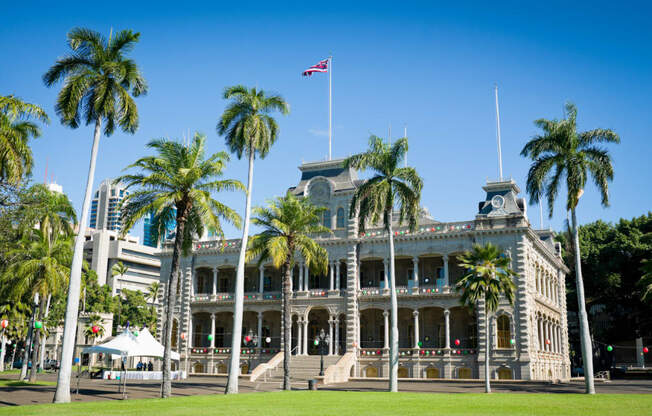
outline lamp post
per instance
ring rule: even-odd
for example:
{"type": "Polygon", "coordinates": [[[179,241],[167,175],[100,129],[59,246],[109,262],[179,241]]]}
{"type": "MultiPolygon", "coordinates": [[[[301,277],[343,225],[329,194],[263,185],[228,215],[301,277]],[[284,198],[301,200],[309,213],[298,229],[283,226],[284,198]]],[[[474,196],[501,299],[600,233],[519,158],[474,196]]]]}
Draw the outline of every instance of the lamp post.
{"type": "Polygon", "coordinates": [[[249,330],[247,335],[244,338],[243,342],[244,346],[248,348],[249,350],[248,362],[247,373],[248,374],[250,373],[251,361],[253,348],[258,344],[258,336],[253,334],[252,330],[249,330]]]}
{"type": "Polygon", "coordinates": [[[315,346],[318,346],[320,351],[320,371],[319,375],[322,376],[324,375],[324,363],[323,359],[325,347],[330,343],[330,336],[326,334],[324,329],[322,328],[317,336],[314,341],[315,346]]]}

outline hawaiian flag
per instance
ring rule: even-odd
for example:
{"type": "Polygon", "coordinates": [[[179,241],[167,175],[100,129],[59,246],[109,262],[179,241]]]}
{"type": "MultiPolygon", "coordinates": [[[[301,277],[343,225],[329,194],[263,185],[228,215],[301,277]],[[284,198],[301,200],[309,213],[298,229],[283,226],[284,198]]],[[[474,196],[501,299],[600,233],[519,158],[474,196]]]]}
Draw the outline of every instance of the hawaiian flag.
{"type": "Polygon", "coordinates": [[[324,73],[328,72],[328,59],[324,60],[321,60],[318,64],[311,66],[301,74],[304,76],[310,76],[314,73],[317,72],[324,73]]]}

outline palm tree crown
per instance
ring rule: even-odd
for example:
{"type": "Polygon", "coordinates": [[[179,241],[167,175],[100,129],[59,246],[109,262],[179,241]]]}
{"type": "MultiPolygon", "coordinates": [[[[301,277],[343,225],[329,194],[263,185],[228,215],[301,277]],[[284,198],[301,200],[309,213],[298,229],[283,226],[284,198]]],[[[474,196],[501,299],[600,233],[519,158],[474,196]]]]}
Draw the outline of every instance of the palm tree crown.
{"type": "Polygon", "coordinates": [[[269,201],[268,207],[254,207],[252,222],[264,230],[251,238],[247,255],[248,259],[258,258],[259,265],[269,260],[277,268],[281,268],[288,260],[290,268],[294,265],[294,255],[297,251],[315,273],[326,273],[328,266],[328,252],[316,243],[310,236],[322,233],[331,233],[330,229],[321,225],[321,219],[324,208],[313,205],[308,198],[298,198],[289,191],[285,196],[269,201]]]}
{"type": "Polygon", "coordinates": [[[44,110],[36,105],[25,102],[14,96],[0,96],[0,182],[5,181],[14,185],[20,182],[25,176],[30,174],[33,163],[32,153],[28,143],[30,139],[39,137],[41,133],[39,126],[32,120],[35,119],[43,123],[48,123],[49,119],[44,110]]]}
{"type": "Polygon", "coordinates": [[[154,213],[152,224],[158,238],[164,237],[168,224],[176,218],[177,224],[181,217],[187,222],[184,231],[184,249],[189,249],[194,237],[203,235],[205,227],[219,236],[223,236],[220,219],[240,227],[240,218],[237,213],[212,197],[210,192],[244,190],[244,186],[238,181],[230,179],[216,180],[222,175],[229,157],[225,152],[218,152],[205,159],[205,136],[196,133],[192,142],[187,146],[181,143],[162,139],[152,141],[147,145],[159,154],[142,158],[126,168],[138,168],[142,173],[124,175],[116,179],[116,182],[123,182],[127,188],[138,186],[137,190],[129,194],[122,202],[123,233],[127,232],[139,220],[150,213],[154,213]]]}
{"type": "Polygon", "coordinates": [[[99,120],[105,120],[104,133],[109,137],[114,131],[117,123],[124,132],[134,133],[138,128],[138,111],[131,95],[135,97],[148,93],[146,82],[134,60],[127,58],[126,54],[131,51],[140,38],[140,34],[127,30],[122,30],[107,40],[98,32],[82,28],[74,28],[68,34],[68,44],[72,52],[59,59],[43,76],[43,82],[49,87],[64,79],[64,85],[58,95],[55,109],[63,124],[72,128],[80,127],[82,120],[86,125],[95,123],[99,120]]]}
{"type": "Polygon", "coordinates": [[[478,301],[483,300],[487,312],[496,312],[502,294],[511,305],[514,301],[515,289],[513,278],[516,274],[510,267],[511,259],[503,254],[499,248],[489,242],[485,246],[474,245],[473,250],[460,256],[460,267],[466,270],[466,274],[456,283],[457,290],[462,292],[460,300],[464,305],[476,305],[478,301]]]}
{"type": "Polygon", "coordinates": [[[274,118],[269,115],[272,111],[278,111],[285,115],[289,113],[289,106],[280,95],[265,95],[265,92],[254,87],[250,89],[242,85],[225,88],[223,98],[233,100],[226,108],[219,121],[217,127],[218,134],[225,136],[227,146],[231,152],[236,154],[239,159],[245,154],[256,153],[262,158],[266,156],[278,136],[278,125],[274,118]]]}
{"type": "Polygon", "coordinates": [[[610,156],[607,150],[597,145],[601,143],[620,143],[620,137],[612,130],[599,128],[578,133],[576,124],[577,108],[573,103],[566,103],[565,108],[566,118],[561,120],[537,119],[534,124],[544,132],[532,138],[521,151],[522,156],[531,158],[533,162],[527,175],[527,190],[531,202],[539,201],[544,194],[548,201],[549,216],[552,218],[554,204],[561,184],[565,177],[568,192],[566,206],[567,210],[573,210],[583,192],[590,172],[601,194],[603,207],[609,205],[608,182],[613,179],[614,172],[610,156]]]}
{"type": "Polygon", "coordinates": [[[364,232],[367,225],[377,224],[382,217],[383,226],[387,229],[391,220],[394,207],[398,207],[399,215],[399,224],[407,221],[411,230],[415,230],[417,223],[417,217],[423,184],[415,169],[410,167],[399,167],[408,149],[408,143],[407,138],[401,138],[392,145],[385,143],[379,137],[372,135],[369,140],[369,151],[352,156],[345,160],[345,167],[351,167],[357,170],[364,170],[369,169],[374,172],[374,176],[361,185],[352,198],[349,211],[351,217],[358,215],[360,232],[364,232]]]}

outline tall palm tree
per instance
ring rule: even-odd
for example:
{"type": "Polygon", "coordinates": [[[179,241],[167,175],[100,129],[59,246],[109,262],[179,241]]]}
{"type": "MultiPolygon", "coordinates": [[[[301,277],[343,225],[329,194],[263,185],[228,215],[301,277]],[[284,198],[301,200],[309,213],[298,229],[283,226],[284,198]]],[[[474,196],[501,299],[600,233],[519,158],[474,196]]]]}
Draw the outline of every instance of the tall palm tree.
{"type": "Polygon", "coordinates": [[[485,246],[474,245],[472,251],[468,251],[460,256],[459,266],[466,270],[466,274],[456,283],[456,289],[461,292],[460,300],[462,304],[473,309],[484,303],[485,325],[485,393],[491,393],[489,364],[491,349],[491,320],[500,303],[501,296],[505,297],[509,304],[513,305],[516,287],[512,279],[516,274],[510,267],[511,260],[496,246],[488,242],[485,246]]]}
{"type": "Polygon", "coordinates": [[[263,90],[237,85],[225,89],[223,97],[231,100],[217,124],[217,133],[225,136],[227,146],[240,160],[244,154],[249,161],[247,191],[244,224],[236,278],[234,305],[234,315],[229,372],[226,390],[226,394],[238,392],[238,378],[240,370],[241,336],[243,314],[245,261],[249,230],[254,160],[257,154],[261,159],[265,157],[278,137],[278,126],[276,120],[269,114],[276,111],[285,114],[289,114],[289,106],[280,95],[266,95],[263,90]]]}
{"type": "MultiPolygon", "coordinates": [[[[69,265],[72,257],[70,239],[58,234],[53,234],[48,239],[47,230],[33,230],[31,235],[25,238],[13,249],[7,253],[7,257],[11,259],[3,275],[1,280],[10,286],[10,298],[19,299],[32,296],[38,293],[42,300],[40,304],[40,315],[45,316],[45,300],[51,295],[57,294],[66,285],[70,271],[69,265]]],[[[32,337],[34,341],[33,357],[32,361],[33,365],[30,377],[32,383],[35,379],[35,373],[37,353],[39,342],[39,335],[34,333],[32,337]]],[[[37,320],[39,313],[35,308],[33,320],[37,320]]]]}
{"type": "Polygon", "coordinates": [[[75,240],[73,261],[68,292],[60,367],[54,399],[56,403],[70,402],[70,380],[78,314],[84,243],[97,156],[102,127],[106,136],[110,136],[118,125],[121,130],[128,133],[134,133],[138,127],[138,111],[132,96],[137,97],[147,92],[147,85],[135,61],[126,57],[139,40],[141,34],[126,30],[121,31],[107,40],[98,32],[82,28],[74,28],[67,34],[70,53],[59,59],[43,76],[44,83],[50,87],[63,80],[63,86],[58,95],[55,108],[63,125],[77,129],[83,122],[87,125],[94,124],[94,136],[78,234],[75,240]]]}
{"type": "Polygon", "coordinates": [[[643,289],[643,293],[641,297],[641,301],[652,301],[652,259],[644,259],[639,270],[643,273],[641,278],[637,284],[643,289]]]}
{"type": "Polygon", "coordinates": [[[155,237],[162,240],[172,219],[176,219],[176,230],[170,274],[166,288],[165,307],[165,321],[163,329],[164,350],[163,375],[161,397],[168,398],[171,393],[170,366],[173,314],[176,301],[181,255],[187,255],[191,249],[193,238],[203,235],[205,228],[222,237],[221,219],[240,227],[240,218],[237,213],[212,197],[211,192],[244,190],[242,183],[236,180],[220,179],[230,157],[223,151],[205,157],[205,136],[196,133],[192,141],[187,145],[174,141],[158,140],[151,141],[147,146],[155,151],[156,155],[141,158],[127,168],[138,168],[138,173],[123,176],[115,180],[125,182],[126,188],[137,187],[136,191],[130,193],[122,202],[123,234],[127,232],[137,221],[150,213],[154,212],[152,227],[155,231],[155,237]]]}
{"type": "Polygon", "coordinates": [[[26,175],[30,174],[33,163],[32,153],[28,143],[31,138],[38,138],[41,134],[40,128],[33,120],[37,120],[43,123],[49,123],[49,119],[45,111],[37,105],[25,102],[12,95],[7,96],[0,96],[0,181],[15,185],[19,183],[26,175]]]}
{"type": "Polygon", "coordinates": [[[281,269],[283,273],[282,320],[282,330],[284,346],[284,373],[283,390],[291,390],[289,368],[291,356],[291,316],[290,311],[291,289],[291,274],[295,262],[294,258],[297,251],[304,258],[308,267],[318,274],[327,273],[328,265],[328,253],[313,240],[311,236],[322,233],[330,233],[330,229],[321,225],[321,217],[326,208],[316,207],[307,198],[299,199],[290,192],[284,197],[279,197],[269,202],[266,208],[258,207],[253,210],[254,214],[253,223],[264,230],[251,238],[247,255],[249,259],[258,258],[259,266],[270,259],[275,268],[281,269]]]}
{"type": "Polygon", "coordinates": [[[156,282],[151,283],[149,287],[148,288],[148,297],[151,301],[152,303],[156,303],[157,298],[160,290],[160,282],[158,281],[154,281],[156,282]]]}
{"type": "Polygon", "coordinates": [[[576,124],[577,108],[570,102],[565,105],[565,118],[561,120],[538,119],[533,123],[544,132],[535,136],[525,145],[521,152],[522,156],[531,158],[533,162],[527,175],[527,191],[532,204],[545,197],[548,203],[549,217],[552,218],[554,203],[565,178],[567,191],[566,210],[571,212],[572,229],[580,332],[586,389],[587,394],[595,394],[592,355],[592,347],[585,303],[576,210],[580,198],[584,191],[589,174],[600,191],[603,206],[609,206],[608,184],[613,178],[614,170],[609,152],[598,144],[605,143],[620,143],[620,138],[613,130],[599,128],[578,133],[576,124]]]}
{"type": "Polygon", "coordinates": [[[374,176],[362,184],[355,192],[350,204],[350,218],[357,216],[359,231],[364,232],[367,225],[375,225],[381,221],[388,235],[388,247],[390,282],[391,318],[389,372],[389,391],[394,392],[398,391],[397,381],[398,377],[398,309],[395,282],[394,237],[393,227],[394,209],[398,209],[397,227],[406,221],[411,231],[416,229],[423,182],[414,168],[400,166],[408,150],[408,138],[401,138],[392,145],[384,143],[380,137],[373,135],[369,138],[369,149],[365,152],[347,158],[344,163],[345,167],[360,170],[372,170],[374,176]]]}

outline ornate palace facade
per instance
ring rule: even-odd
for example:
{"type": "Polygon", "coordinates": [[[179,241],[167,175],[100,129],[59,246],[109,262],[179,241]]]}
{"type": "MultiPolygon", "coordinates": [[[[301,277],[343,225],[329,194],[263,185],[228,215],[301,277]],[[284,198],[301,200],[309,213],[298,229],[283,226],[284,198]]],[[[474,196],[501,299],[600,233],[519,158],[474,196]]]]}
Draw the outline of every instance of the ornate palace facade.
{"type": "MultiPolygon", "coordinates": [[[[404,227],[395,227],[400,359],[399,377],[422,378],[484,378],[485,331],[491,331],[491,378],[511,378],[527,380],[569,379],[570,373],[565,288],[565,275],[568,271],[562,262],[559,247],[553,240],[552,232],[532,229],[527,218],[525,200],[518,197],[519,187],[511,181],[489,182],[483,188],[486,193],[473,220],[450,223],[437,222],[423,210],[415,233],[404,227]],[[476,243],[498,244],[512,259],[512,268],[518,273],[514,306],[504,302],[489,323],[484,315],[462,307],[454,287],[464,271],[458,266],[458,256],[476,243]]],[[[355,219],[348,219],[350,197],[362,182],[353,171],[343,168],[342,160],[301,164],[301,181],[291,191],[327,208],[322,222],[334,232],[318,241],[329,253],[329,272],[325,275],[312,275],[299,258],[293,271],[292,324],[292,352],[299,355],[318,354],[313,341],[322,328],[330,336],[329,355],[353,354],[352,377],[387,377],[389,308],[387,235],[379,228],[371,228],[361,235],[355,219]]],[[[226,373],[231,337],[234,283],[239,250],[239,240],[195,241],[191,256],[182,259],[179,298],[173,332],[173,346],[182,354],[182,364],[192,373],[226,373]]],[[[258,267],[253,263],[246,268],[243,335],[254,335],[256,344],[243,347],[242,367],[250,366],[249,356],[254,356],[255,364],[268,360],[281,349],[281,272],[268,265],[258,267]]],[[[168,245],[161,253],[161,279],[164,286],[170,271],[171,251],[168,245]]]]}

